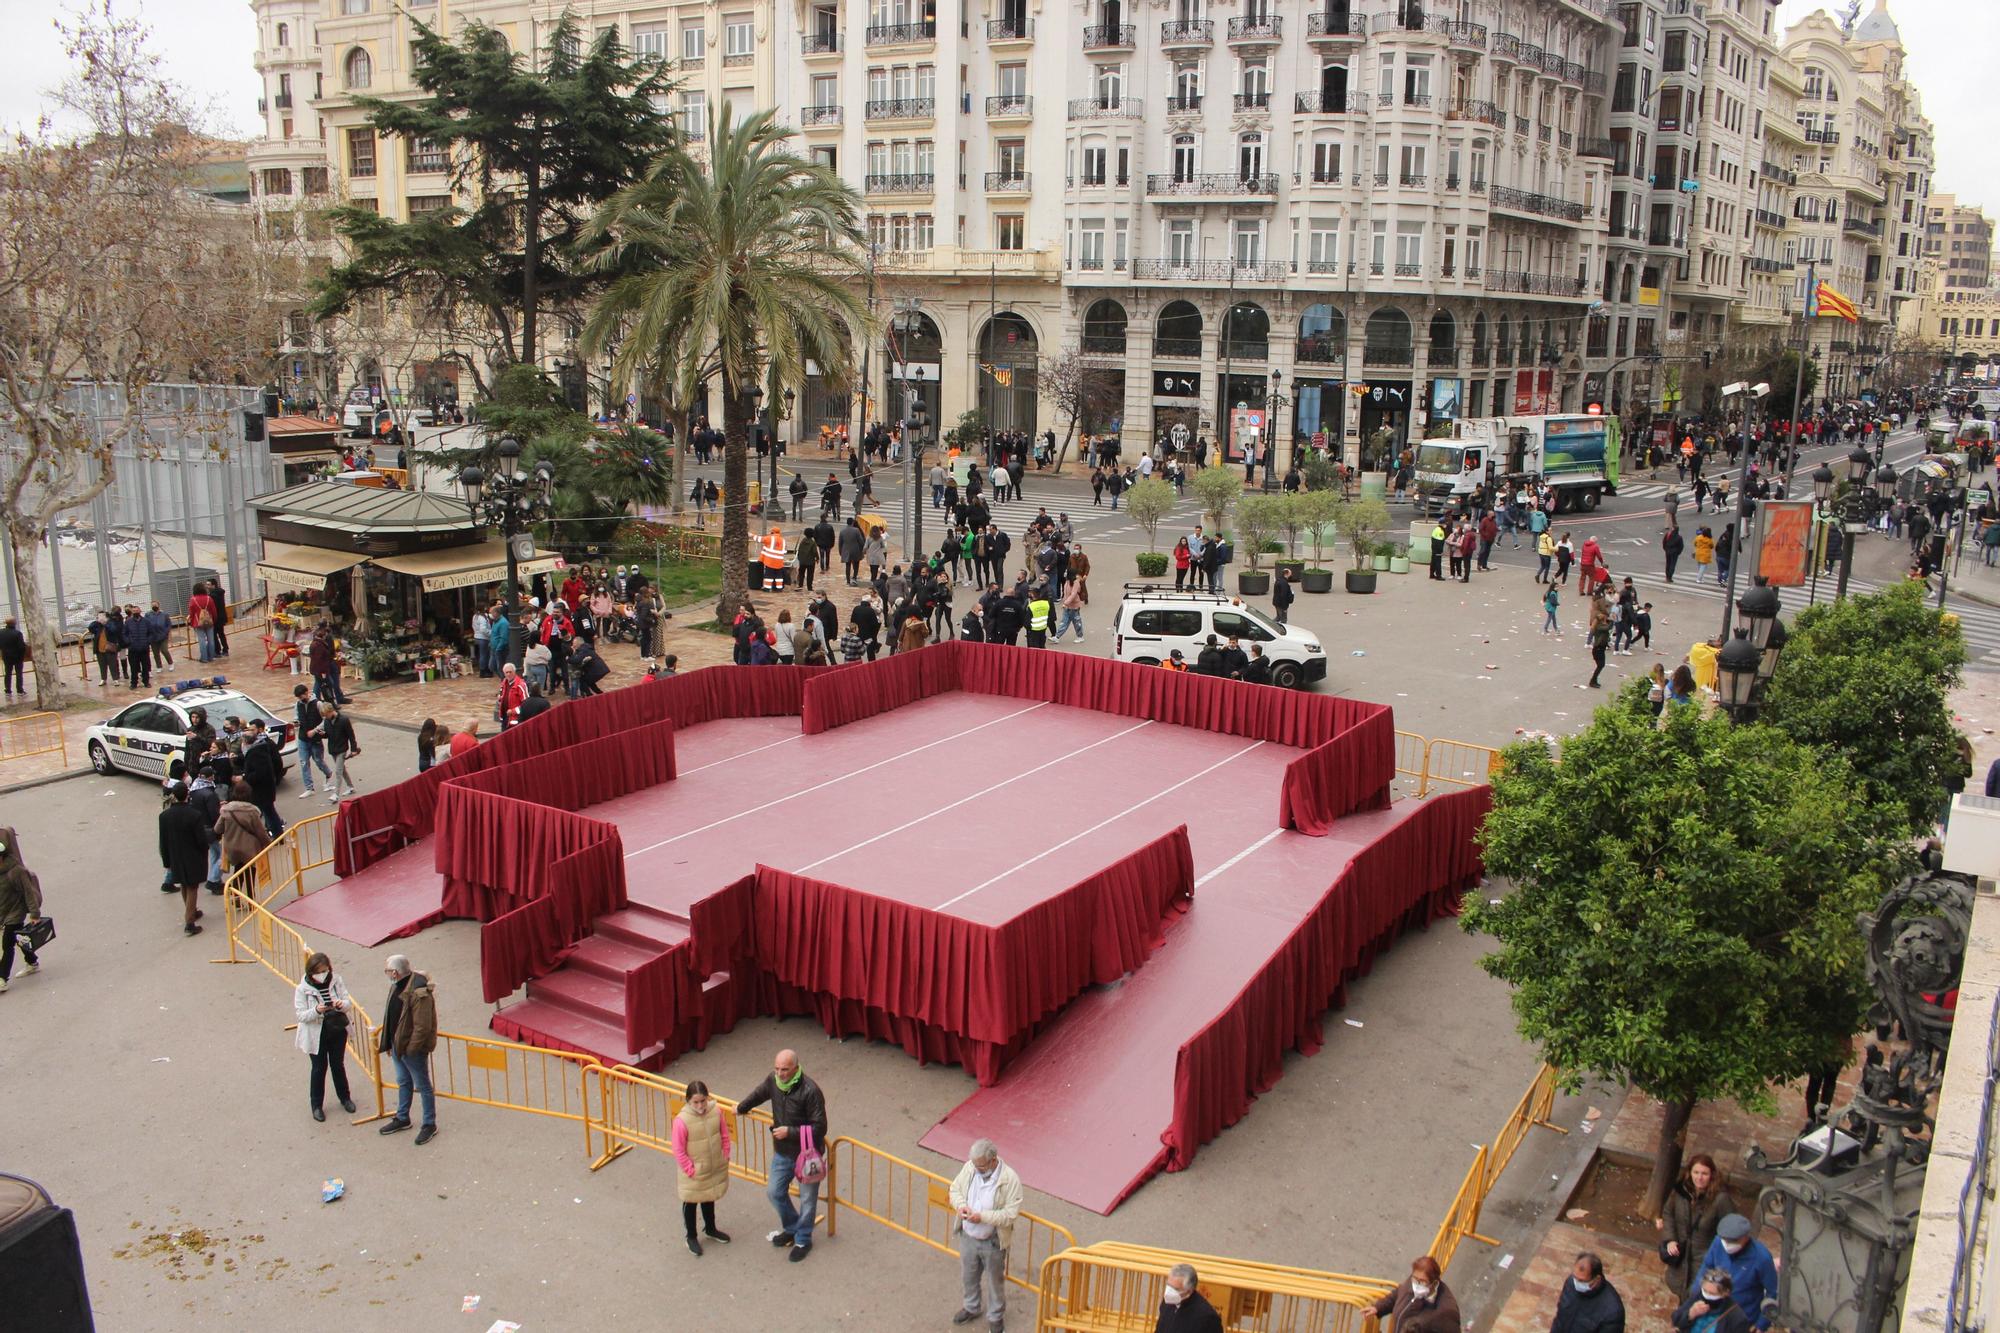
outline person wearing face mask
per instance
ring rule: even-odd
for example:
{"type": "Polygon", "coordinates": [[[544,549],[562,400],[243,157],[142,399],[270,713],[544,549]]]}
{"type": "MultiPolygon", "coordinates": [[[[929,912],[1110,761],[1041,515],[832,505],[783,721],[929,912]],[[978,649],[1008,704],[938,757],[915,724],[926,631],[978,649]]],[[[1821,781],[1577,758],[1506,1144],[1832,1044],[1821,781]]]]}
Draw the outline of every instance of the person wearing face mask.
{"type": "Polygon", "coordinates": [[[1017,1174],[999,1159],[994,1143],[982,1137],[971,1145],[969,1157],[950,1187],[949,1198],[954,1213],[950,1225],[961,1258],[962,1306],[953,1316],[952,1324],[966,1324],[984,1315],[989,1329],[997,1333],[1004,1325],[1008,1255],[1015,1223],[1023,1203],[1023,1189],[1017,1174]]]}
{"type": "Polygon", "coordinates": [[[1762,1308],[1766,1298],[1776,1298],[1778,1288],[1776,1266],[1768,1247],[1752,1236],[1752,1225],[1749,1218],[1732,1212],[1719,1223],[1716,1234],[1701,1263],[1701,1270],[1721,1269],[1729,1274],[1732,1284],[1731,1297],[1748,1320],[1759,1330],[1769,1328],[1769,1317],[1762,1308]]]}
{"type": "Polygon", "coordinates": [[[717,1228],[715,1204],[727,1192],[733,1138],[727,1116],[723,1114],[703,1081],[693,1080],[687,1084],[685,1104],[672,1123],[672,1151],[680,1173],[677,1182],[682,1207],[686,1245],[693,1255],[701,1258],[703,1251],[696,1233],[696,1218],[699,1211],[705,1237],[726,1245],[732,1238],[717,1228]]]}
{"type": "Polygon", "coordinates": [[[1735,1211],[1734,1203],[1722,1181],[1712,1157],[1698,1153],[1689,1159],[1685,1174],[1666,1200],[1662,1216],[1656,1219],[1656,1230],[1661,1231],[1660,1255],[1666,1266],[1664,1280],[1677,1297],[1688,1296],[1693,1276],[1701,1270],[1696,1266],[1708,1251],[1721,1221],[1735,1211]]]}
{"type": "Polygon", "coordinates": [[[1754,1326],[1733,1300],[1733,1281],[1726,1269],[1712,1268],[1702,1272],[1697,1289],[1691,1292],[1672,1316],[1673,1327],[1683,1333],[1750,1333],[1754,1326]]]}
{"type": "Polygon", "coordinates": [[[1569,1281],[1563,1285],[1549,1333],[1625,1333],[1625,1309],[1620,1295],[1605,1276],[1601,1258],[1593,1252],[1582,1252],[1576,1258],[1569,1281]]]}
{"type": "Polygon", "coordinates": [[[345,1053],[352,1005],[344,981],[334,972],[327,953],[314,951],[306,961],[304,973],[294,992],[297,1048],[311,1058],[309,1104],[314,1120],[324,1122],[323,1098],[327,1075],[330,1071],[335,1094],[343,1110],[352,1115],[355,1111],[345,1067],[345,1053]]]}
{"type": "Polygon", "coordinates": [[[1390,1333],[1460,1333],[1461,1319],[1456,1299],[1442,1280],[1440,1266],[1434,1257],[1426,1255],[1412,1261],[1410,1276],[1375,1304],[1374,1310],[1378,1319],[1391,1318],[1390,1333]]]}
{"type": "Polygon", "coordinates": [[[1209,1302],[1198,1290],[1198,1274],[1190,1264],[1176,1264],[1168,1273],[1161,1307],[1154,1333],[1224,1333],[1220,1317],[1209,1302]]]}

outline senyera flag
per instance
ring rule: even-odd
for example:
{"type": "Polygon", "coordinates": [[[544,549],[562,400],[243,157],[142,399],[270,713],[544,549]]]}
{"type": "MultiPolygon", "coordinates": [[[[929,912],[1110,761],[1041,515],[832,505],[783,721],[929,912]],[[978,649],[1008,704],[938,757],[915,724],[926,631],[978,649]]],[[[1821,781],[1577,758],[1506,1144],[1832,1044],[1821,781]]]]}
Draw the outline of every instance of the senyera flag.
{"type": "Polygon", "coordinates": [[[1840,293],[1829,284],[1819,280],[1813,289],[1809,314],[1815,317],[1838,317],[1854,323],[1859,323],[1858,311],[1851,300],[1840,293]]]}

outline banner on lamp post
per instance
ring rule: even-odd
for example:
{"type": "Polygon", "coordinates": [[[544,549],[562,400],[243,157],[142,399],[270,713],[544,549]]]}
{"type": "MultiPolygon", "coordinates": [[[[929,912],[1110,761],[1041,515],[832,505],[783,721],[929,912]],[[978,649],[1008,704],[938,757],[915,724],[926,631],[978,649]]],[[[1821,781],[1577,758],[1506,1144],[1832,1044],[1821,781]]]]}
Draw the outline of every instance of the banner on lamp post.
{"type": "Polygon", "coordinates": [[[1814,501],[1810,500],[1768,500],[1759,504],[1757,574],[1770,587],[1797,587],[1806,583],[1812,554],[1814,501]]]}

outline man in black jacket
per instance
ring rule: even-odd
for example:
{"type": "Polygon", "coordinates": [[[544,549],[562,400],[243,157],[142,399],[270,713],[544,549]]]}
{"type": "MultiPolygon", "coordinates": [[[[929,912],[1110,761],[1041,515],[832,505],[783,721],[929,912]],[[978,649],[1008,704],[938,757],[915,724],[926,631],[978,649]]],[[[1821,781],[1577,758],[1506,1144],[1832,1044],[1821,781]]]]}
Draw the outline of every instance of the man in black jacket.
{"type": "Polygon", "coordinates": [[[250,723],[251,736],[242,753],[242,775],[250,786],[253,802],[260,811],[268,833],[274,838],[283,833],[285,824],[275,805],[276,792],[283,772],[283,762],[277,742],[268,732],[263,718],[253,718],[250,723]]]}
{"type": "Polygon", "coordinates": [[[795,1051],[781,1050],[773,1061],[773,1071],[738,1103],[738,1124],[747,1126],[749,1112],[768,1102],[773,1122],[772,1146],[766,1195],[779,1216],[780,1226],[766,1237],[778,1248],[790,1247],[790,1262],[801,1262],[811,1251],[820,1181],[799,1179],[800,1207],[794,1208],[789,1192],[803,1148],[824,1155],[828,1141],[827,1114],[822,1090],[801,1069],[795,1051]]]}
{"type": "Polygon", "coordinates": [[[1287,624],[1287,618],[1290,607],[1295,599],[1295,595],[1291,586],[1291,576],[1289,572],[1281,569],[1273,584],[1272,596],[1275,620],[1281,625],[1287,624]]]}
{"type": "Polygon", "coordinates": [[[1237,637],[1232,634],[1223,649],[1221,659],[1221,675],[1226,678],[1241,679],[1248,666],[1249,658],[1243,650],[1237,637]]]}
{"type": "Polygon", "coordinates": [[[1166,1283],[1164,1297],[1155,1327],[1155,1333],[1222,1333],[1222,1325],[1218,1314],[1198,1289],[1198,1274],[1192,1266],[1182,1262],[1170,1269],[1166,1283]]]}
{"type": "Polygon", "coordinates": [[[26,696],[25,675],[25,664],[28,654],[28,646],[15,618],[9,616],[0,627],[0,666],[4,666],[6,698],[11,701],[16,694],[26,696]]]}
{"type": "Polygon", "coordinates": [[[1625,1333],[1625,1310],[1620,1295],[1605,1277],[1601,1259],[1595,1253],[1585,1252],[1578,1255],[1569,1281],[1564,1282],[1549,1333],[1625,1333]]]}
{"type": "Polygon", "coordinates": [[[549,710],[551,705],[539,685],[531,682],[528,687],[528,697],[519,705],[514,725],[519,725],[549,710]]]}
{"type": "Polygon", "coordinates": [[[1195,673],[1219,678],[1228,675],[1224,665],[1224,655],[1214,634],[1209,634],[1196,659],[1195,673]]]}

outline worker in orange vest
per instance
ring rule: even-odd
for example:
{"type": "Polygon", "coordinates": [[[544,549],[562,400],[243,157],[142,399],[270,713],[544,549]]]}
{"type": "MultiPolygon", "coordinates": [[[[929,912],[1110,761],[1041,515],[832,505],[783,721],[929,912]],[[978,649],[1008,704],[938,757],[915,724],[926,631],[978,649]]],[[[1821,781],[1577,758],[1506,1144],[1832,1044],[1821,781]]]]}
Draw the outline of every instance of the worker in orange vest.
{"type": "Polygon", "coordinates": [[[760,545],[760,559],[763,566],[763,588],[767,591],[776,591],[782,588],[784,581],[784,572],[787,561],[787,548],[780,529],[773,525],[760,545]]]}

